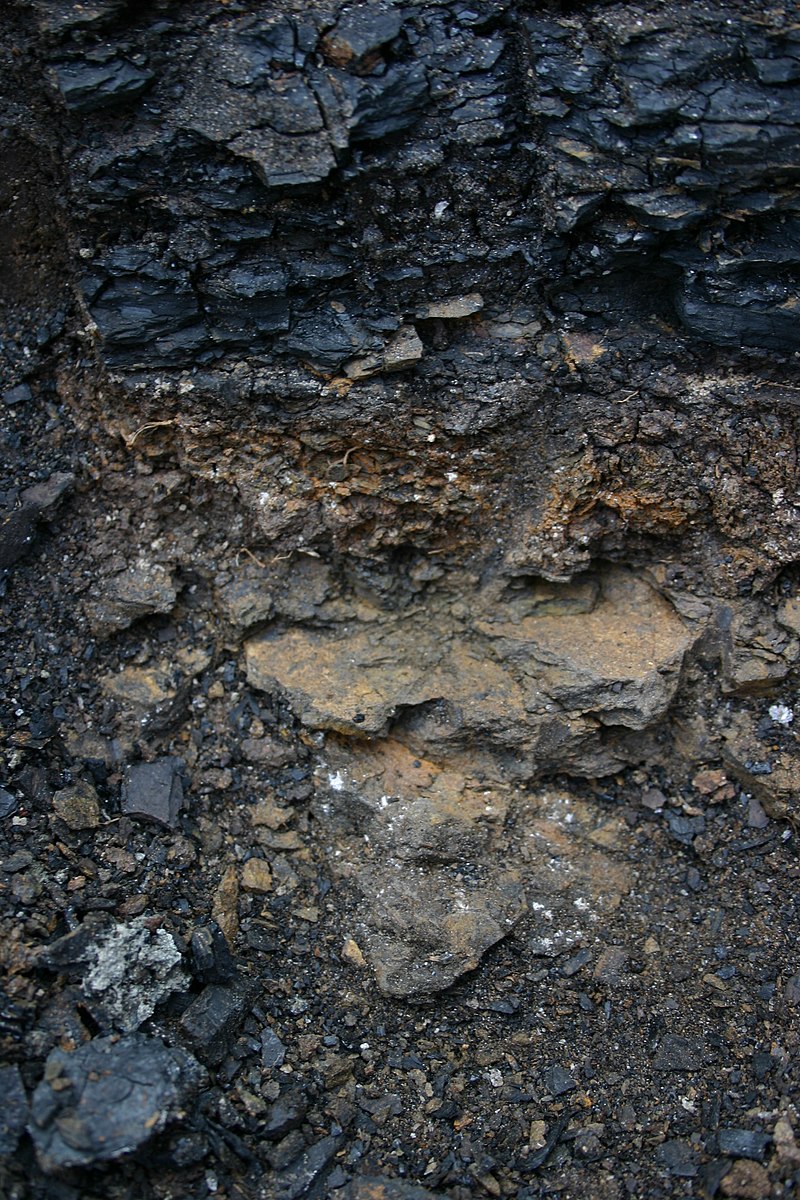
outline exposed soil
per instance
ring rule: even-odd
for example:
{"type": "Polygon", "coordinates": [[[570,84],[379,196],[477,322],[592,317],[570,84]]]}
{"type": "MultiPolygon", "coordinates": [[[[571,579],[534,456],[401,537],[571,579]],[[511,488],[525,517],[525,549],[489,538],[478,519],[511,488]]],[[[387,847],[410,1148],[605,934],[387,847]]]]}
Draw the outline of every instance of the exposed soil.
{"type": "Polygon", "coordinates": [[[0,700],[4,746],[0,769],[0,1192],[11,1199],[465,1200],[469,1197],[791,1197],[800,1183],[798,889],[800,510],[797,500],[800,43],[792,10],[753,3],[404,3],[15,0],[0,19],[0,329],[0,700]]]}
{"type": "MultiPolygon", "coordinates": [[[[58,471],[74,473],[77,483],[38,523],[32,544],[4,584],[3,699],[7,741],[3,824],[4,1057],[32,1096],[52,1048],[75,1049],[101,1033],[138,1025],[88,986],[80,958],[42,959],[43,950],[71,931],[137,923],[174,938],[187,970],[154,986],[155,1008],[139,1028],[195,1055],[210,1069],[197,1098],[131,1158],[43,1177],[27,1134],[2,1169],[6,1196],[332,1195],[352,1177],[384,1175],[449,1195],[545,1195],[790,1195],[796,1185],[797,1006],[800,999],[795,939],[798,874],[792,824],[768,814],[725,767],[672,773],[643,765],[595,781],[519,779],[527,753],[510,755],[500,727],[483,720],[484,745],[441,726],[433,762],[415,758],[427,730],[406,719],[387,741],[358,689],[343,693],[372,720],[367,740],[352,740],[359,725],[332,719],[340,734],[304,727],[282,698],[288,693],[247,675],[241,632],[214,600],[214,580],[260,568],[238,542],[223,503],[209,505],[166,450],[159,456],[77,429],[63,405],[26,403],[3,411],[7,498],[58,471]],[[123,776],[137,760],[178,762],[187,798],[171,829],[121,812],[123,776]],[[160,576],[146,593],[168,612],[136,616],[107,601],[102,621],[96,607],[133,560],[123,551],[131,537],[157,555],[164,541],[183,555],[169,591],[160,576]],[[246,999],[221,1026],[191,1016],[196,998],[216,988],[246,999]],[[188,952],[192,936],[215,920],[232,949],[208,969],[188,952]],[[460,894],[463,924],[441,931],[460,894]],[[275,1109],[292,1101],[297,1112],[284,1128],[275,1109]]],[[[735,704],[762,724],[761,757],[786,752],[793,733],[767,716],[773,695],[735,704]]],[[[313,606],[333,603],[309,582],[307,557],[292,561],[295,602],[309,605],[300,628],[327,627],[313,606]]],[[[397,654],[381,670],[408,683],[397,654]]],[[[444,634],[442,609],[435,609],[426,635],[444,634]]],[[[146,989],[147,972],[128,981],[130,993],[146,989]]]]}

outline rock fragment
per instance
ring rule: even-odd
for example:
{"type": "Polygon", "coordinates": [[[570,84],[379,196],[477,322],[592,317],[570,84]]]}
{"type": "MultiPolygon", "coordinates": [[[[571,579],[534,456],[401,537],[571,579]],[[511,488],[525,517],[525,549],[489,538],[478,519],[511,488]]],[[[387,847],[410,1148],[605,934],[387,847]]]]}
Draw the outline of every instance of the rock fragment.
{"type": "Polygon", "coordinates": [[[69,828],[77,831],[97,828],[100,823],[100,803],[95,789],[88,782],[82,782],[56,792],[53,797],[53,811],[69,828]]]}
{"type": "Polygon", "coordinates": [[[662,1038],[653,1062],[653,1069],[657,1071],[691,1071],[700,1069],[703,1065],[704,1055],[704,1048],[703,1043],[700,1039],[686,1037],[682,1035],[667,1034],[662,1038]]]}
{"type": "Polygon", "coordinates": [[[741,1159],[750,1159],[761,1161],[765,1158],[766,1150],[772,1139],[770,1135],[757,1130],[752,1130],[737,1128],[724,1128],[719,1131],[718,1138],[720,1151],[724,1154],[741,1159]]]}
{"type": "Polygon", "coordinates": [[[341,1134],[324,1138],[310,1146],[266,1183],[260,1193],[264,1200],[273,1197],[277,1200],[298,1200],[307,1195],[324,1174],[332,1162],[343,1141],[341,1134]]]}
{"type": "Polygon", "coordinates": [[[362,619],[339,625],[334,631],[300,628],[263,633],[245,642],[247,673],[252,686],[264,690],[282,689],[305,726],[359,736],[384,734],[402,711],[410,743],[450,750],[463,744],[506,751],[517,772],[572,769],[583,774],[604,774],[615,766],[613,748],[621,729],[644,730],[665,714],[678,687],[682,663],[694,636],[671,607],[650,586],[625,571],[614,568],[587,586],[518,587],[500,597],[489,590],[472,597],[472,619],[453,618],[444,607],[434,614],[394,616],[362,609],[362,619]]]}
{"type": "Polygon", "coordinates": [[[413,325],[403,325],[386,344],[382,350],[366,357],[353,359],[345,364],[345,373],[353,380],[369,378],[378,374],[395,372],[409,369],[421,360],[424,350],[422,342],[413,325]]]}
{"type": "Polygon", "coordinates": [[[238,914],[239,882],[239,873],[237,867],[231,863],[224,871],[219,884],[213,895],[212,904],[212,915],[219,927],[228,945],[233,945],[238,934],[239,927],[238,914]]]}
{"type": "Polygon", "coordinates": [[[5,788],[0,787],[0,820],[7,818],[17,811],[19,804],[15,796],[5,788]]]}
{"type": "Polygon", "coordinates": [[[365,942],[379,987],[387,995],[420,1001],[450,986],[458,977],[476,966],[487,949],[508,935],[525,910],[525,894],[519,874],[511,871],[483,871],[473,879],[456,879],[457,872],[427,872],[418,866],[392,870],[386,866],[373,878],[371,890],[366,877],[359,881],[366,894],[367,924],[365,942]]]}
{"type": "Polygon", "coordinates": [[[5,405],[9,407],[13,407],[18,404],[25,403],[32,399],[32,392],[30,386],[24,382],[6,390],[2,394],[2,400],[5,405]]]}
{"type": "Polygon", "coordinates": [[[272,890],[272,873],[268,863],[264,859],[252,858],[246,861],[242,869],[242,886],[244,890],[262,894],[266,894],[272,890]]]}
{"type": "Polygon", "coordinates": [[[169,995],[188,986],[189,981],[181,966],[182,956],[172,935],[160,928],[152,929],[146,917],[139,917],[126,924],[107,921],[96,923],[88,920],[76,929],[48,946],[39,957],[39,964],[80,980],[86,1006],[102,1028],[113,1028],[126,1032],[135,1031],[169,995]]]}
{"type": "Polygon", "coordinates": [[[21,506],[2,515],[0,519],[0,573],[8,570],[18,562],[32,545],[38,524],[73,486],[76,478],[70,473],[60,472],[52,474],[48,479],[26,489],[21,496],[21,506]]]}
{"type": "Polygon", "coordinates": [[[0,1095],[2,1102],[0,1109],[0,1158],[14,1154],[20,1137],[28,1121],[28,1101],[19,1068],[14,1066],[0,1066],[0,1095]]]}
{"type": "Polygon", "coordinates": [[[121,807],[123,813],[152,821],[168,829],[177,829],[184,800],[183,784],[181,779],[182,761],[171,757],[164,757],[153,762],[133,765],[127,769],[121,791],[121,807]]]}
{"type": "Polygon", "coordinates": [[[558,1064],[554,1064],[544,1072],[544,1083],[550,1093],[557,1097],[568,1093],[577,1087],[577,1082],[571,1074],[558,1064]]]}
{"type": "Polygon", "coordinates": [[[93,631],[101,637],[125,629],[141,617],[169,613],[176,602],[177,592],[169,572],[159,564],[139,559],[124,572],[110,580],[104,585],[101,598],[87,606],[87,612],[93,631]]]}
{"type": "Polygon", "coordinates": [[[228,983],[236,976],[236,966],[222,931],[216,922],[212,920],[192,931],[189,947],[192,975],[203,983],[228,983]]]}
{"type": "Polygon", "coordinates": [[[268,1069],[273,1069],[283,1065],[286,1053],[286,1048],[275,1031],[271,1026],[267,1026],[262,1030],[261,1039],[261,1064],[268,1069]]]}
{"type": "Polygon", "coordinates": [[[86,113],[120,104],[141,94],[154,78],[153,73],[130,62],[121,55],[99,64],[83,61],[66,62],[56,68],[57,85],[67,107],[71,112],[86,113]]]}
{"type": "Polygon", "coordinates": [[[459,320],[477,313],[483,308],[484,302],[481,293],[472,293],[444,300],[428,303],[417,310],[417,318],[427,320],[459,320]]]}
{"type": "Polygon", "coordinates": [[[395,38],[402,27],[402,16],[399,11],[377,6],[352,5],[344,10],[334,26],[322,41],[322,51],[335,66],[345,67],[395,38]]]}
{"type": "Polygon", "coordinates": [[[181,1017],[181,1026],[201,1060],[214,1067],[223,1060],[232,1039],[253,1001],[256,989],[250,980],[228,986],[213,984],[207,986],[192,1002],[181,1017]]]}
{"type": "Polygon", "coordinates": [[[99,1037],[70,1053],[56,1048],[45,1063],[45,1076],[33,1095],[29,1129],[42,1170],[51,1175],[68,1168],[115,1160],[136,1150],[173,1121],[181,1118],[191,1097],[203,1080],[203,1070],[192,1056],[179,1048],[168,1048],[158,1039],[132,1034],[122,1038],[99,1037]]]}
{"type": "Polygon", "coordinates": [[[284,1090],[274,1104],[270,1107],[264,1127],[264,1136],[271,1141],[278,1141],[301,1125],[309,1106],[308,1098],[300,1087],[291,1087],[284,1090]]]}

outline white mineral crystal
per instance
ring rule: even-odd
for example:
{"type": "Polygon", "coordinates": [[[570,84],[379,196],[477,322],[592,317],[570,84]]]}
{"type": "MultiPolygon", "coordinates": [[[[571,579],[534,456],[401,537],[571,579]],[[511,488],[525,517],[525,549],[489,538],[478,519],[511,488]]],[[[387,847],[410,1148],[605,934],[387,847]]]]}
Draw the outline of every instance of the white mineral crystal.
{"type": "Polygon", "coordinates": [[[773,722],[786,727],[792,723],[794,715],[792,708],[782,703],[776,703],[769,708],[768,713],[773,722]]]}

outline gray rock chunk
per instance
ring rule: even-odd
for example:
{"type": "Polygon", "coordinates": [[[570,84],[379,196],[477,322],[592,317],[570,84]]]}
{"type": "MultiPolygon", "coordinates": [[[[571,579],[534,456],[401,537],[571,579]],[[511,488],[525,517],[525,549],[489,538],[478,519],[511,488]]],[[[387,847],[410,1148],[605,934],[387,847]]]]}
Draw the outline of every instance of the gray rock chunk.
{"type": "Polygon", "coordinates": [[[28,384],[24,382],[6,390],[2,394],[2,399],[4,404],[9,407],[24,403],[32,399],[32,391],[28,384]]]}
{"type": "Polygon", "coordinates": [[[265,1137],[271,1141],[279,1140],[301,1125],[309,1106],[309,1101],[302,1089],[298,1087],[291,1087],[281,1094],[276,1102],[270,1107],[263,1130],[265,1137]]]}
{"type": "Polygon", "coordinates": [[[4,819],[12,815],[17,811],[19,804],[15,796],[4,788],[0,788],[0,819],[4,819]]]}
{"type": "Polygon", "coordinates": [[[56,68],[57,85],[67,107],[72,112],[87,113],[123,103],[140,95],[154,79],[153,72],[137,66],[121,57],[116,57],[105,63],[95,63],[88,61],[78,61],[62,64],[56,68]]]}
{"type": "Polygon", "coordinates": [[[211,1066],[216,1066],[225,1057],[232,1038],[244,1017],[254,997],[254,989],[250,980],[229,986],[213,984],[205,988],[188,1007],[181,1018],[181,1027],[189,1038],[199,1057],[211,1066]]]}
{"type": "Polygon", "coordinates": [[[224,935],[215,921],[211,920],[206,924],[197,927],[191,934],[189,949],[191,967],[193,975],[203,983],[228,983],[236,977],[236,966],[224,935]]]}
{"type": "Polygon", "coordinates": [[[18,1066],[1,1066],[0,1071],[0,1096],[2,1100],[0,1107],[0,1157],[13,1154],[16,1149],[18,1141],[28,1121],[28,1104],[27,1097],[18,1066]]]}
{"type": "Polygon", "coordinates": [[[545,1071],[544,1080],[546,1086],[553,1096],[560,1096],[568,1093],[577,1087],[577,1082],[564,1068],[557,1064],[554,1064],[545,1071]]]}
{"type": "Polygon", "coordinates": [[[124,1032],[137,1029],[153,1012],[158,1004],[175,991],[183,990],[188,984],[188,978],[180,967],[181,955],[172,935],[162,929],[151,932],[144,919],[140,918],[127,925],[117,925],[98,943],[95,961],[82,981],[87,992],[99,1001],[93,1006],[124,1032]]]}
{"type": "Polygon", "coordinates": [[[348,359],[363,351],[380,351],[381,344],[359,321],[355,320],[345,311],[331,309],[303,318],[296,323],[285,340],[286,347],[295,354],[329,370],[336,370],[348,359]]]}
{"type": "Polygon", "coordinates": [[[484,307],[484,301],[481,293],[472,293],[430,303],[419,308],[416,315],[420,319],[459,320],[479,312],[484,307]]]}
{"type": "Polygon", "coordinates": [[[299,1200],[308,1194],[329,1166],[343,1142],[342,1136],[329,1136],[312,1145],[275,1177],[269,1183],[260,1193],[266,1200],[267,1196],[280,1200],[299,1200]]]}
{"type": "Polygon", "coordinates": [[[101,598],[87,606],[87,614],[94,633],[102,636],[127,628],[135,621],[143,617],[170,612],[176,602],[177,592],[170,574],[163,566],[140,559],[130,565],[126,571],[116,576],[106,584],[101,598]]]}
{"type": "Polygon", "coordinates": [[[364,939],[380,990],[385,994],[420,1002],[451,985],[459,976],[476,967],[487,949],[508,935],[525,910],[524,888],[517,873],[510,871],[475,872],[470,876],[406,866],[398,869],[386,864],[371,880],[366,874],[358,881],[365,893],[367,920],[364,939]]]}
{"type": "Polygon", "coordinates": [[[262,1046],[261,1053],[262,1065],[269,1069],[281,1066],[285,1060],[286,1048],[272,1027],[268,1026],[262,1030],[261,1039],[262,1046]]]}
{"type": "Polygon", "coordinates": [[[183,764],[178,758],[164,757],[153,762],[134,765],[127,769],[121,792],[121,807],[124,814],[134,816],[153,821],[169,829],[177,828],[184,797],[180,772],[183,764]]]}
{"type": "Polygon", "coordinates": [[[29,1128],[41,1169],[49,1175],[74,1167],[115,1160],[133,1152],[175,1120],[182,1118],[186,1106],[204,1078],[204,1071],[192,1056],[178,1048],[169,1048],[156,1039],[134,1034],[121,1038],[106,1037],[93,1040],[69,1054],[57,1048],[47,1058],[44,1077],[33,1095],[29,1128]]]}
{"type": "Polygon", "coordinates": [[[765,1157],[767,1147],[772,1139],[770,1134],[755,1130],[736,1128],[727,1128],[719,1131],[718,1138],[721,1153],[735,1157],[763,1161],[765,1157]]]}

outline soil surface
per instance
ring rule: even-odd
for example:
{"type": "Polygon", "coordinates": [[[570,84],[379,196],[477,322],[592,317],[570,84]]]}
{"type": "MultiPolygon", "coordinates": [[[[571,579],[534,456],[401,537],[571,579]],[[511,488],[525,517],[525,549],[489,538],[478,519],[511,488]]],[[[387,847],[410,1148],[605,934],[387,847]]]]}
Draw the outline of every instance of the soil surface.
{"type": "MultiPolygon", "coordinates": [[[[4,585],[2,702],[6,743],[2,803],[2,952],[4,963],[4,1194],[10,1197],[413,1195],[412,1183],[435,1195],[676,1195],[789,1196],[798,1183],[797,879],[794,830],[721,768],[675,773],[639,766],[594,780],[520,780],[496,730],[497,761],[441,728],[436,762],[419,757],[424,728],[380,738],[380,721],[358,690],[340,692],[373,723],[372,738],[353,739],[354,726],[292,712],[285,688],[267,689],[208,586],[231,556],[231,525],[170,457],[76,429],[64,404],[28,402],[3,408],[4,491],[12,515],[30,511],[29,489],[68,475],[74,482],[35,514],[4,585]],[[110,1036],[130,1056],[111,1065],[113,1083],[146,1070],[155,1046],[175,1048],[177,1084],[143,1113],[130,1086],[117,1086],[111,1102],[80,1099],[58,1065],[110,1036]],[[170,576],[119,556],[129,529],[156,554],[163,538],[186,548],[181,570],[170,576]]],[[[762,724],[764,759],[794,738],[768,696],[744,704],[762,724]]],[[[319,651],[298,655],[299,670],[323,677],[319,651]]],[[[426,632],[445,641],[453,605],[426,632]]],[[[282,677],[286,635],[279,636],[271,670],[282,677]]],[[[297,557],[305,603],[320,600],[297,557]]],[[[250,553],[236,548],[242,571],[261,571],[250,553]]],[[[398,671],[396,652],[380,678],[398,671]]]]}

